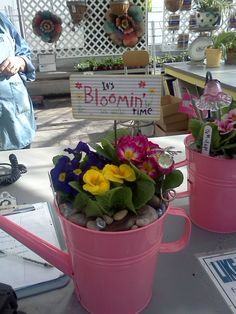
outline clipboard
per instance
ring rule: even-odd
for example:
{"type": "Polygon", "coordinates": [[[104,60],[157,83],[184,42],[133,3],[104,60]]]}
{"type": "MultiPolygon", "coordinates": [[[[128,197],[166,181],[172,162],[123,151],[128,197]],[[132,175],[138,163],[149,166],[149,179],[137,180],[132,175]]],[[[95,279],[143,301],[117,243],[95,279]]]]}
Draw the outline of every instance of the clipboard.
{"type": "MultiPolygon", "coordinates": [[[[15,291],[19,299],[22,298],[31,296],[49,291],[63,287],[69,283],[70,278],[55,267],[44,267],[45,260],[2,230],[0,230],[0,247],[6,254],[0,257],[0,266],[1,272],[0,281],[7,284],[11,285],[15,291]],[[28,258],[37,262],[33,262],[27,261],[28,258]]],[[[28,205],[34,208],[34,210],[23,212],[8,216],[8,218],[52,244],[64,250],[66,247],[63,238],[60,222],[58,218],[49,204],[45,202],[42,202],[28,205]]]]}

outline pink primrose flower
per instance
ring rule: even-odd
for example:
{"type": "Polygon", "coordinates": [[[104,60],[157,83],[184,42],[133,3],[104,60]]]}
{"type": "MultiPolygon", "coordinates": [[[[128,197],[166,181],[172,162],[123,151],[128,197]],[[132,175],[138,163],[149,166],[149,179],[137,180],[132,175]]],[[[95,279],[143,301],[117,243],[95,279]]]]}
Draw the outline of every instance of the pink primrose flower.
{"type": "Polygon", "coordinates": [[[236,122],[236,109],[232,109],[234,110],[230,110],[228,113],[228,119],[231,119],[235,124],[236,122]]]}
{"type": "Polygon", "coordinates": [[[117,145],[117,155],[119,160],[124,161],[128,161],[133,162],[135,163],[140,162],[145,158],[146,154],[146,150],[148,143],[148,141],[145,137],[141,136],[128,136],[130,135],[122,137],[118,142],[117,145]]]}
{"type": "Polygon", "coordinates": [[[155,178],[160,174],[159,172],[158,165],[155,158],[151,157],[147,157],[143,162],[137,165],[137,166],[140,170],[144,172],[152,178],[154,179],[155,178]]]}
{"type": "Polygon", "coordinates": [[[234,122],[230,119],[224,119],[220,121],[217,121],[218,129],[221,135],[225,134],[230,133],[234,128],[234,122]]]}

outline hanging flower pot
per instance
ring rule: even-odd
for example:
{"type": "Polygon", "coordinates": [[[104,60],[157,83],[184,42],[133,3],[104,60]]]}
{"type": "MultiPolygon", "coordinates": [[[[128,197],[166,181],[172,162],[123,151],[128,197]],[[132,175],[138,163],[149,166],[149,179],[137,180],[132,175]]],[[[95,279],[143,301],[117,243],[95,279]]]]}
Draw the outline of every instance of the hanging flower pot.
{"type": "Polygon", "coordinates": [[[128,0],[114,0],[110,2],[111,13],[118,16],[122,15],[127,14],[129,8],[129,4],[130,5],[128,0]]]}
{"type": "Polygon", "coordinates": [[[62,32],[62,21],[60,17],[56,15],[49,11],[38,11],[35,15],[32,21],[32,24],[33,32],[36,36],[40,37],[43,41],[48,43],[52,43],[56,42],[59,38],[62,32]]]}
{"type": "Polygon", "coordinates": [[[175,12],[179,10],[182,6],[183,2],[183,0],[165,0],[164,2],[166,10],[170,11],[171,12],[175,12]]]}
{"type": "Polygon", "coordinates": [[[219,26],[221,20],[221,16],[219,12],[207,12],[209,11],[201,12],[200,11],[196,13],[196,25],[198,28],[202,28],[213,29],[219,26]]]}
{"type": "Polygon", "coordinates": [[[69,10],[72,20],[72,21],[74,24],[78,24],[83,20],[85,12],[87,11],[87,8],[86,1],[67,1],[67,6],[69,10]]]}
{"type": "Polygon", "coordinates": [[[119,46],[130,47],[134,47],[141,39],[145,31],[144,23],[143,18],[143,12],[141,6],[130,3],[128,8],[127,14],[119,15],[114,14],[110,8],[106,13],[106,20],[104,24],[104,31],[108,34],[110,38],[113,43],[119,46]]]}

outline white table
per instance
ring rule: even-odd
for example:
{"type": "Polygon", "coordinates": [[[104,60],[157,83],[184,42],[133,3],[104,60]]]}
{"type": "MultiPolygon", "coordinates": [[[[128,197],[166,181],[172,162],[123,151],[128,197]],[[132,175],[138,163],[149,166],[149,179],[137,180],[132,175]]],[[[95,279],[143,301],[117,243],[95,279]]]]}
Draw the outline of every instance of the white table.
{"type": "MultiPolygon", "coordinates": [[[[222,314],[232,313],[231,311],[200,264],[196,256],[198,253],[215,252],[222,250],[232,249],[236,247],[236,238],[235,234],[227,235],[216,234],[205,231],[193,226],[191,239],[189,246],[179,253],[161,254],[159,258],[153,291],[153,297],[147,308],[141,313],[146,314],[222,314]]],[[[17,156],[19,163],[25,164],[28,168],[28,172],[21,177],[18,181],[8,187],[0,188],[0,192],[7,191],[16,197],[19,204],[35,202],[47,201],[52,203],[53,199],[47,172],[52,168],[52,157],[63,150],[59,147],[52,147],[50,148],[43,148],[17,151],[13,151],[17,156]]],[[[44,314],[50,312],[54,314],[83,314],[87,313],[81,306],[73,291],[73,284],[69,283],[66,287],[50,292],[24,299],[19,300],[19,309],[29,314],[44,314]]],[[[180,237],[183,225],[183,222],[174,217],[169,217],[166,225],[165,240],[171,241],[180,237]]],[[[155,140],[162,146],[174,146],[184,151],[183,136],[178,136],[162,137],[155,140]]],[[[188,198],[175,200],[175,204],[188,210],[188,198]]],[[[0,152],[1,162],[7,162],[9,152],[0,152]]],[[[184,154],[177,156],[177,160],[181,160],[184,158],[184,154]]],[[[183,188],[185,190],[186,181],[183,188]]]]}

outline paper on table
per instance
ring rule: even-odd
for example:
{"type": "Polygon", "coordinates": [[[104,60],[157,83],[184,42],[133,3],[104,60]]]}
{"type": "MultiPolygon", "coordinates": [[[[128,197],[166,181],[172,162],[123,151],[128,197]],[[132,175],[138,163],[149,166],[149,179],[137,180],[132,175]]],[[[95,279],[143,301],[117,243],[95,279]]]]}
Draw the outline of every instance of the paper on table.
{"type": "MultiPolygon", "coordinates": [[[[36,254],[2,230],[0,230],[0,249],[10,255],[0,255],[0,282],[2,282],[11,285],[14,289],[18,289],[49,281],[58,278],[64,274],[54,267],[45,267],[42,265],[23,260],[22,258],[18,258],[14,255],[16,254],[35,260],[45,262],[42,258],[36,254]]],[[[54,245],[60,248],[55,229],[51,217],[47,202],[42,203],[31,204],[35,207],[35,210],[8,216],[8,218],[40,237],[54,245]]]]}

